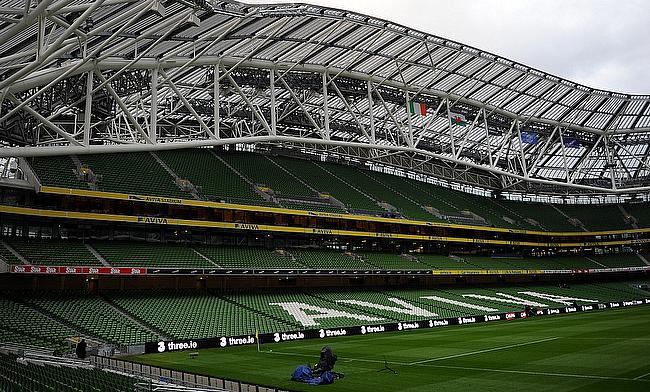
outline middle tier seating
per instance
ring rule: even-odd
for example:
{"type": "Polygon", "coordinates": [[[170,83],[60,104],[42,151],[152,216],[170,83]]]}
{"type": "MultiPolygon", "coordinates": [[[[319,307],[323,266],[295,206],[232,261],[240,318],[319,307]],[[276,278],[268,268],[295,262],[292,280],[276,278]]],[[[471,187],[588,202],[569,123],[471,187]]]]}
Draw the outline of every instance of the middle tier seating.
{"type": "Polygon", "coordinates": [[[76,240],[41,239],[17,237],[7,237],[6,242],[29,262],[34,265],[78,266],[97,266],[101,265],[100,261],[90,252],[82,241],[76,240]]]}
{"type": "Polygon", "coordinates": [[[107,262],[114,266],[141,267],[158,267],[162,268],[167,267],[183,267],[188,268],[201,267],[210,268],[215,266],[215,265],[199,255],[193,249],[186,245],[153,243],[145,242],[129,242],[112,241],[108,242],[93,242],[92,246],[105,258],[107,262]]]}
{"type": "MultiPolygon", "coordinates": [[[[396,270],[437,270],[441,269],[458,270],[497,269],[501,270],[542,269],[550,270],[591,269],[646,266],[645,262],[634,253],[618,253],[602,255],[563,255],[539,257],[529,256],[493,256],[456,254],[451,256],[421,253],[397,254],[389,252],[347,251],[329,249],[295,248],[271,249],[244,245],[234,246],[199,244],[183,244],[136,241],[92,241],[88,247],[80,240],[64,240],[5,237],[4,241],[33,265],[80,266],[102,266],[101,262],[90,250],[95,250],[108,266],[121,267],[175,268],[192,268],[281,269],[396,270]]],[[[13,264],[22,265],[21,261],[0,244],[0,255],[13,264]]]]}

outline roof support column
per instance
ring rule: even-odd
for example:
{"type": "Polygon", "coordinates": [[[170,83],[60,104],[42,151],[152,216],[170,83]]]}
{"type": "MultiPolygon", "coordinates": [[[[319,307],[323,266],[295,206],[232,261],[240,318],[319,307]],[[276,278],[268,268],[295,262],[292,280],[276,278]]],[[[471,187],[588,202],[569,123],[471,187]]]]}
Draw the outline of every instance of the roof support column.
{"type": "Polygon", "coordinates": [[[270,76],[270,121],[271,119],[270,130],[271,130],[270,134],[274,136],[277,135],[277,113],[276,102],[275,79],[275,72],[274,68],[269,70],[270,76]]]}
{"type": "Polygon", "coordinates": [[[454,138],[452,126],[451,114],[450,110],[449,99],[445,97],[446,104],[448,123],[448,131],[450,139],[451,150],[454,157],[456,157],[456,151],[454,138]]]}
{"type": "Polygon", "coordinates": [[[406,98],[406,103],[405,107],[407,116],[408,123],[408,132],[407,145],[412,148],[413,146],[413,138],[412,119],[412,115],[410,111],[410,96],[408,90],[405,91],[406,94],[405,96],[406,98]]]}
{"type": "Polygon", "coordinates": [[[563,161],[566,178],[566,182],[569,183],[570,179],[570,175],[569,174],[567,156],[566,151],[566,147],[564,143],[564,138],[563,136],[564,130],[560,128],[559,130],[560,142],[561,149],[563,158],[563,161]]]}
{"type": "Polygon", "coordinates": [[[487,122],[487,117],[485,108],[481,108],[481,111],[483,119],[484,128],[485,132],[486,148],[488,154],[489,164],[490,168],[494,169],[495,168],[493,160],[492,151],[491,139],[487,122]]]}
{"type": "Polygon", "coordinates": [[[93,82],[93,71],[87,71],[86,90],[84,118],[83,143],[84,147],[89,145],[90,137],[91,117],[92,111],[93,82]]]}
{"type": "Polygon", "coordinates": [[[157,106],[158,100],[158,68],[156,67],[152,69],[151,76],[151,94],[150,117],[150,121],[149,138],[153,144],[157,143],[157,114],[158,110],[157,106]]]}
{"type": "Polygon", "coordinates": [[[327,73],[323,71],[322,75],[322,79],[323,109],[324,122],[325,138],[326,140],[330,140],[330,120],[329,113],[328,94],[328,90],[327,73]]]}
{"type": "Polygon", "coordinates": [[[371,134],[370,133],[371,139],[371,143],[376,144],[375,126],[374,117],[374,113],[373,109],[374,103],[372,93],[372,83],[369,79],[367,82],[368,108],[370,130],[371,134]]]}
{"type": "Polygon", "coordinates": [[[519,144],[520,154],[521,160],[521,164],[524,177],[527,178],[529,177],[527,168],[526,163],[525,151],[524,150],[521,134],[521,124],[519,120],[513,120],[516,122],[515,126],[516,126],[519,144]]]}
{"type": "Polygon", "coordinates": [[[219,64],[213,65],[213,88],[214,110],[213,114],[214,118],[214,131],[215,139],[220,139],[220,77],[219,79],[220,69],[219,64]]]}

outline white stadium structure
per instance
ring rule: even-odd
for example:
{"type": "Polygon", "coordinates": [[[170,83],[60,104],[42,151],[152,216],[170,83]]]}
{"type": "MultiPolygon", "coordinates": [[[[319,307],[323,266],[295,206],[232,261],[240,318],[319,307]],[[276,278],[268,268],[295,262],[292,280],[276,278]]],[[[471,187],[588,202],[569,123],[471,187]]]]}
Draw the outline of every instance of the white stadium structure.
{"type": "Polygon", "coordinates": [[[231,144],[275,145],[343,157],[426,173],[450,181],[474,185],[491,191],[559,195],[596,195],[611,201],[650,190],[650,97],[593,89],[464,44],[357,13],[304,4],[251,5],[234,1],[190,0],[169,1],[149,0],[44,0],[32,5],[24,0],[6,0],[0,7],[0,155],[5,158],[106,152],[145,151],[231,144]],[[421,111],[412,115],[407,109],[412,104],[421,111]]]}

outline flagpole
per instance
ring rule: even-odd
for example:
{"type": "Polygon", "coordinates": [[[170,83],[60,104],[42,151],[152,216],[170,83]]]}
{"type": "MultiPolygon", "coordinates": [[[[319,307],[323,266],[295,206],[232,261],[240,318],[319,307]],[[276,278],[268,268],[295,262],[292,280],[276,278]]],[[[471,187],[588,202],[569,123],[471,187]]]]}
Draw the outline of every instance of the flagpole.
{"type": "Polygon", "coordinates": [[[409,138],[408,143],[409,147],[413,147],[413,132],[412,127],[410,106],[411,104],[410,98],[408,90],[406,90],[406,108],[408,124],[409,134],[409,138]]]}

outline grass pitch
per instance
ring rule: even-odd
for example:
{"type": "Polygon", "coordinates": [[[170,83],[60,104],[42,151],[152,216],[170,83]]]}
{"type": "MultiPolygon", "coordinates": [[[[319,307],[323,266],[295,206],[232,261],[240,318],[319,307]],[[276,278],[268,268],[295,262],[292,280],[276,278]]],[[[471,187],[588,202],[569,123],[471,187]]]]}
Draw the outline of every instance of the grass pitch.
{"type": "Polygon", "coordinates": [[[254,346],[202,350],[197,358],[190,359],[187,352],[151,354],[127,358],[133,361],[179,370],[234,379],[297,391],[312,391],[316,390],[364,392],[403,391],[502,391],[506,390],[549,391],[650,391],[650,306],[520,320],[424,330],[263,345],[260,353],[254,346]],[[311,386],[289,381],[289,377],[296,365],[308,363],[315,364],[322,345],[330,345],[338,356],[335,371],[345,373],[345,378],[327,386],[311,386]],[[397,374],[378,372],[384,365],[384,357],[397,374]]]}

